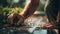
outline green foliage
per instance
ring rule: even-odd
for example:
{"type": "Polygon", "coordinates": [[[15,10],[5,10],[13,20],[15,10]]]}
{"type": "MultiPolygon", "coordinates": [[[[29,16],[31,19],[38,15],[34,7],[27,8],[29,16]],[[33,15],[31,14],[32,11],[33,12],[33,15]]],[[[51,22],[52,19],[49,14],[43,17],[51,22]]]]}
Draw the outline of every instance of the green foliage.
{"type": "Polygon", "coordinates": [[[37,9],[37,11],[43,11],[44,9],[44,4],[40,3],[37,9]]]}
{"type": "Polygon", "coordinates": [[[18,7],[14,8],[0,8],[0,23],[1,25],[5,23],[7,23],[7,19],[10,14],[13,13],[20,13],[22,10],[22,8],[16,8],[18,7]]]}
{"type": "Polygon", "coordinates": [[[19,6],[24,7],[26,5],[24,5],[26,1],[27,0],[20,0],[19,2],[19,6]]]}
{"type": "Polygon", "coordinates": [[[0,6],[3,7],[24,7],[26,0],[20,0],[16,3],[17,0],[0,0],[0,6]]]}

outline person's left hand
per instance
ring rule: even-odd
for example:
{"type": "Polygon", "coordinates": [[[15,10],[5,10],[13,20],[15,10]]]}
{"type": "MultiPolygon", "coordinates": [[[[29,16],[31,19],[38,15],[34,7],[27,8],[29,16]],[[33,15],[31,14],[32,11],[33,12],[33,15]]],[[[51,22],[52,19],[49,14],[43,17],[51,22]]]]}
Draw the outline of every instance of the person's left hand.
{"type": "Polygon", "coordinates": [[[40,25],[42,29],[43,28],[49,29],[53,27],[53,25],[49,23],[45,23],[47,24],[42,24],[40,25]]]}

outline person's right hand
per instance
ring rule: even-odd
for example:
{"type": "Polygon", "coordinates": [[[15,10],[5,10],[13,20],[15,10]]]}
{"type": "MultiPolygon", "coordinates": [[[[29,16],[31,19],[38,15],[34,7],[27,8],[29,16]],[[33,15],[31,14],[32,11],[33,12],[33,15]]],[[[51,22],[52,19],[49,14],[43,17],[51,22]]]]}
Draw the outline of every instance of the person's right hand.
{"type": "Polygon", "coordinates": [[[14,13],[8,16],[8,22],[9,24],[13,24],[16,23],[18,25],[22,24],[24,21],[24,17],[22,15],[15,13],[14,13]]]}

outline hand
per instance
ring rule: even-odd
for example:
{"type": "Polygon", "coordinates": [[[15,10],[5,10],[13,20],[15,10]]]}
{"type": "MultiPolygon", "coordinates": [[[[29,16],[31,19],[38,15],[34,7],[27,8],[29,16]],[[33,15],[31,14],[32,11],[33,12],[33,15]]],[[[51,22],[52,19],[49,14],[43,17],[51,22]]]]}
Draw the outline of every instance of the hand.
{"type": "Polygon", "coordinates": [[[8,17],[8,21],[11,25],[12,24],[16,23],[18,25],[22,24],[24,21],[24,17],[22,15],[15,13],[14,13],[9,16],[8,17]]]}
{"type": "Polygon", "coordinates": [[[41,25],[40,24],[41,28],[45,28],[49,29],[53,27],[53,25],[49,23],[45,23],[47,24],[42,24],[41,25]]]}

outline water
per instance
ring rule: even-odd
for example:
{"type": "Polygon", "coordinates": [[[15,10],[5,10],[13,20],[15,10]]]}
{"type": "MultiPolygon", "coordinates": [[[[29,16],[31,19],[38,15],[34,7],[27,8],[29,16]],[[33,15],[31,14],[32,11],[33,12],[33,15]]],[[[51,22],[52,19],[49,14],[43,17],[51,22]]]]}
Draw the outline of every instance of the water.
{"type": "MultiPolygon", "coordinates": [[[[0,29],[0,34],[32,34],[26,31],[17,31],[10,29],[11,30],[7,29],[3,28],[4,29],[0,29]]],[[[40,30],[36,30],[32,33],[35,34],[47,34],[47,30],[39,29],[40,30]]]]}
{"type": "Polygon", "coordinates": [[[34,34],[47,34],[47,30],[39,29],[41,30],[37,30],[32,33],[34,34]]]}

